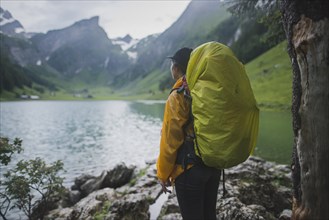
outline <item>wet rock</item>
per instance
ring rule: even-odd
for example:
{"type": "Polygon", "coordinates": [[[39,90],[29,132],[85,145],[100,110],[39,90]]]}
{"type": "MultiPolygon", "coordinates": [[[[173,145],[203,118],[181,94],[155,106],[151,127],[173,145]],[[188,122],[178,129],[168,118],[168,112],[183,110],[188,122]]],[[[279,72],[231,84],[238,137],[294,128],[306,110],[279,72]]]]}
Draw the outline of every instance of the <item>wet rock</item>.
{"type": "Polygon", "coordinates": [[[282,210],[284,211],[280,214],[279,219],[280,220],[290,220],[292,216],[292,211],[287,209],[286,210],[282,210]]]}
{"type": "Polygon", "coordinates": [[[77,203],[82,197],[81,192],[77,190],[71,190],[67,189],[63,196],[63,198],[61,202],[61,205],[63,208],[70,207],[77,203]]]}
{"type": "Polygon", "coordinates": [[[182,217],[180,213],[180,207],[179,209],[177,198],[175,194],[170,194],[168,197],[167,201],[164,203],[162,207],[159,215],[158,220],[173,219],[182,219],[182,217]],[[174,217],[176,218],[173,218],[174,217]]]}
{"type": "MultiPolygon", "coordinates": [[[[223,187],[221,182],[218,192],[217,208],[217,218],[227,220],[249,220],[270,220],[278,219],[280,215],[284,220],[284,216],[289,216],[288,211],[283,214],[281,210],[290,209],[291,207],[292,189],[290,177],[290,170],[288,166],[282,165],[278,165],[274,163],[265,161],[256,157],[250,157],[246,162],[235,167],[225,170],[225,183],[226,193],[223,197],[223,187]]],[[[166,219],[174,219],[174,217],[181,218],[179,214],[179,207],[176,199],[171,195],[164,204],[160,213],[159,220],[166,219]]]]}
{"type": "Polygon", "coordinates": [[[56,209],[51,211],[45,218],[47,220],[54,220],[52,219],[60,220],[64,220],[71,219],[70,216],[73,211],[73,208],[63,208],[61,209],[56,209]]]}
{"type": "Polygon", "coordinates": [[[103,189],[99,189],[100,187],[104,187],[103,183],[113,187],[118,186],[129,181],[135,168],[133,167],[128,168],[120,163],[119,165],[109,172],[105,171],[98,177],[87,175],[82,176],[75,181],[75,188],[77,188],[81,191],[76,190],[68,191],[67,193],[66,200],[74,201],[75,194],[78,198],[80,193],[86,196],[70,208],[54,210],[48,217],[48,219],[65,219],[69,220],[86,219],[95,219],[95,216],[102,212],[106,214],[102,217],[105,219],[127,219],[149,219],[149,205],[156,200],[161,191],[161,186],[157,183],[154,168],[147,167],[141,171],[139,176],[136,175],[135,186],[128,184],[115,190],[108,187],[103,189]]]}
{"type": "Polygon", "coordinates": [[[50,212],[46,219],[56,219],[79,220],[84,220],[93,219],[93,217],[97,212],[101,211],[105,203],[110,203],[110,202],[115,200],[116,196],[116,194],[114,190],[109,188],[106,188],[92,193],[86,197],[82,199],[76,204],[72,207],[63,209],[57,209],[50,212]]]}
{"type": "Polygon", "coordinates": [[[156,164],[157,159],[152,159],[154,160],[147,160],[144,162],[148,165],[152,165],[156,164]]]}
{"type": "Polygon", "coordinates": [[[107,172],[105,171],[103,171],[100,176],[86,180],[80,187],[80,191],[82,195],[82,197],[84,197],[97,190],[100,189],[104,188],[105,187],[101,187],[105,178],[106,178],[107,172]]]}
{"type": "Polygon", "coordinates": [[[106,218],[104,219],[111,220],[134,220],[136,219],[141,220],[145,220],[149,219],[150,214],[149,213],[149,202],[147,201],[147,197],[144,196],[146,195],[140,194],[129,194],[113,202],[109,209],[109,213],[108,213],[106,218]]]}
{"type": "Polygon", "coordinates": [[[119,164],[111,170],[107,172],[107,173],[103,181],[102,180],[101,188],[107,188],[105,187],[113,188],[117,188],[122,186],[128,183],[131,179],[133,172],[135,168],[134,166],[127,167],[124,163],[120,163],[122,164],[119,164]]]}
{"type": "Polygon", "coordinates": [[[160,195],[162,191],[162,189],[158,181],[156,176],[156,172],[155,167],[151,166],[145,170],[145,174],[139,178],[134,186],[137,192],[138,192],[145,195],[149,200],[152,203],[156,202],[155,201],[160,195]]]}
{"type": "Polygon", "coordinates": [[[148,199],[151,204],[155,202],[155,201],[160,195],[162,191],[162,189],[157,179],[156,174],[155,166],[148,166],[145,168],[138,171],[135,175],[134,179],[127,185],[117,189],[118,191],[119,192],[129,194],[139,193],[140,194],[144,194],[148,199]]]}
{"type": "MultiPolygon", "coordinates": [[[[225,170],[225,183],[226,193],[223,197],[223,186],[220,184],[216,209],[218,219],[229,220],[237,220],[244,219],[257,220],[288,219],[291,214],[291,210],[292,186],[290,178],[290,167],[265,161],[256,157],[250,157],[247,161],[233,168],[225,170]]],[[[147,165],[144,169],[135,170],[120,163],[115,170],[103,172],[101,177],[83,176],[75,181],[75,187],[81,192],[85,186],[90,185],[90,189],[98,189],[92,183],[99,185],[99,181],[102,182],[101,187],[105,187],[104,183],[108,187],[113,187],[114,189],[107,188],[93,192],[73,206],[62,210],[57,210],[56,219],[93,219],[97,213],[103,213],[102,219],[112,220],[121,219],[150,219],[149,206],[155,202],[161,193],[161,187],[157,180],[156,174],[155,165],[147,165]],[[91,182],[96,179],[99,180],[98,182],[91,182]]],[[[176,196],[174,193],[169,195],[167,200],[163,204],[159,203],[161,210],[158,220],[173,219],[182,219],[176,196]]],[[[72,194],[78,192],[73,190],[72,194]]]]}
{"type": "Polygon", "coordinates": [[[80,176],[76,178],[75,177],[74,183],[75,184],[71,186],[71,190],[77,190],[81,191],[81,186],[86,182],[91,179],[93,179],[97,177],[88,174],[84,174],[80,176]]]}
{"type": "MultiPolygon", "coordinates": [[[[131,166],[132,167],[127,167],[124,163],[120,163],[111,170],[109,171],[103,171],[99,176],[95,176],[86,174],[80,176],[75,179],[74,184],[71,188],[72,191],[80,191],[80,197],[75,196],[73,195],[69,195],[67,203],[70,204],[74,204],[81,199],[85,197],[91,193],[100,189],[107,188],[116,188],[124,185],[128,183],[131,179],[135,167],[131,166]]],[[[77,195],[77,193],[74,194],[77,195]]]]}
{"type": "Polygon", "coordinates": [[[238,220],[242,219],[247,220],[270,220],[275,219],[271,214],[267,212],[265,208],[259,205],[251,205],[247,206],[241,202],[238,198],[234,197],[228,197],[230,198],[220,199],[220,200],[217,204],[217,219],[238,220]]]}
{"type": "Polygon", "coordinates": [[[282,210],[291,208],[292,188],[291,181],[288,177],[290,174],[290,170],[287,166],[281,165],[277,165],[271,162],[267,162],[259,158],[254,157],[250,157],[246,162],[234,168],[228,169],[226,177],[228,183],[236,189],[235,191],[232,190],[230,195],[238,198],[243,204],[248,205],[256,204],[262,206],[270,213],[271,213],[278,218],[282,210]]]}
{"type": "MultiPolygon", "coordinates": [[[[166,215],[162,217],[161,218],[161,220],[182,220],[182,217],[180,213],[171,213],[166,215]]],[[[160,218],[159,219],[158,219],[159,220],[160,218]]]]}

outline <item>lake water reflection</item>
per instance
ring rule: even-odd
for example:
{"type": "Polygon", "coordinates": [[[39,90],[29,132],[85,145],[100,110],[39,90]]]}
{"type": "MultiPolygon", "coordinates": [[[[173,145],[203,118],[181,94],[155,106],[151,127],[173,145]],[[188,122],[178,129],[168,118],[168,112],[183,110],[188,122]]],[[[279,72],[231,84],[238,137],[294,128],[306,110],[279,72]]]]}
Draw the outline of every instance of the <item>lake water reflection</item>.
{"type": "MultiPolygon", "coordinates": [[[[63,160],[66,173],[62,174],[65,178],[65,186],[71,186],[75,177],[85,173],[98,175],[104,170],[109,169],[120,162],[124,162],[128,165],[144,166],[146,160],[152,160],[157,157],[159,150],[159,142],[164,106],[164,101],[33,101],[23,102],[1,102],[0,135],[12,138],[18,137],[23,139],[24,152],[14,157],[13,163],[21,159],[32,159],[36,157],[41,157],[48,163],[58,160],[63,160]]],[[[255,154],[269,160],[290,164],[292,142],[291,119],[289,112],[261,112],[260,132],[255,154]]],[[[2,166],[2,171],[6,170],[2,166]]]]}
{"type": "Polygon", "coordinates": [[[21,159],[32,159],[36,157],[41,157],[48,163],[58,160],[63,160],[66,173],[63,174],[66,179],[65,185],[72,185],[74,178],[84,173],[98,175],[104,170],[109,169],[120,162],[124,162],[128,165],[134,165],[141,166],[145,165],[145,160],[150,160],[155,159],[158,153],[159,140],[161,127],[161,118],[153,115],[153,108],[159,105],[164,106],[155,102],[152,106],[150,103],[145,104],[138,102],[116,101],[35,101],[31,102],[1,102],[1,119],[0,124],[1,128],[0,135],[11,138],[20,137],[23,141],[24,152],[14,157],[15,162],[21,159]],[[141,113],[140,106],[146,106],[141,113]],[[146,113],[150,110],[150,114],[146,113]]]}

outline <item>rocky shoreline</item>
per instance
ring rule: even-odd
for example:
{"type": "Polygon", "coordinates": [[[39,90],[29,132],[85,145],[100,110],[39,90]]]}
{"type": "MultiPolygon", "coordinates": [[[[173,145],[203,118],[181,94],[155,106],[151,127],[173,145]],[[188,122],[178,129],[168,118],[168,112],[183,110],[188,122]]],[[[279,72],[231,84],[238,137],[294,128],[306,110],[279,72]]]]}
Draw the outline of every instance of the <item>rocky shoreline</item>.
{"type": "MultiPolygon", "coordinates": [[[[46,219],[85,220],[93,219],[116,220],[141,220],[146,219],[156,220],[163,220],[182,219],[175,194],[173,193],[166,197],[164,202],[158,204],[156,202],[162,193],[161,188],[157,180],[155,166],[155,161],[147,163],[144,168],[128,167],[123,163],[118,165],[109,171],[105,171],[98,177],[86,174],[76,178],[73,186],[67,190],[65,198],[57,203],[58,208],[50,211],[46,219]],[[154,218],[154,212],[151,219],[150,206],[157,204],[161,209],[158,216],[154,218]]],[[[257,157],[250,157],[247,161],[233,168],[225,169],[225,180],[226,192],[223,198],[223,188],[221,183],[218,191],[217,212],[217,218],[225,220],[248,220],[270,220],[278,219],[283,220],[290,219],[291,215],[292,197],[291,173],[289,166],[266,161],[257,157]]]]}

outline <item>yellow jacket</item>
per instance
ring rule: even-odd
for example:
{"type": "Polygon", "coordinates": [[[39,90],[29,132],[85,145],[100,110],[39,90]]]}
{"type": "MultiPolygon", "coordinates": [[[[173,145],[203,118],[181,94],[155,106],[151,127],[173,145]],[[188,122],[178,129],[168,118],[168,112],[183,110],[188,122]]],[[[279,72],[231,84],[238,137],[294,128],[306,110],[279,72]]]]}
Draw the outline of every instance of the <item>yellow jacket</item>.
{"type": "MultiPolygon", "coordinates": [[[[184,92],[180,93],[173,91],[169,96],[166,102],[163,122],[161,134],[160,147],[160,153],[158,157],[157,164],[157,176],[160,180],[165,181],[170,181],[173,183],[176,177],[183,172],[182,166],[175,164],[177,155],[178,148],[184,143],[185,134],[191,134],[193,131],[193,122],[187,128],[185,132],[183,128],[188,121],[190,114],[190,108],[191,102],[184,97],[184,92]]],[[[172,89],[176,89],[182,86],[183,82],[182,78],[178,79],[172,89]]]]}

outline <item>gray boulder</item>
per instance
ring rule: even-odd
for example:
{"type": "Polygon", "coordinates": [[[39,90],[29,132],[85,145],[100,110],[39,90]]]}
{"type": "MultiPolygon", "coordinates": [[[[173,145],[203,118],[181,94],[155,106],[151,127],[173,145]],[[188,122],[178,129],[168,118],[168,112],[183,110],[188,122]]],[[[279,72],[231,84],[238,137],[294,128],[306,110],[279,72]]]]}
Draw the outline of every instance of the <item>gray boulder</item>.
{"type": "Polygon", "coordinates": [[[101,188],[105,188],[107,187],[112,188],[116,188],[120,187],[124,185],[130,181],[135,167],[132,166],[128,167],[123,163],[121,163],[112,169],[113,170],[108,171],[103,180],[101,184],[101,188]]]}
{"type": "Polygon", "coordinates": [[[69,208],[59,209],[54,210],[50,212],[46,219],[51,219],[82,220],[89,220],[94,219],[94,215],[99,212],[101,212],[103,208],[106,204],[108,205],[112,202],[113,202],[116,196],[115,190],[108,188],[100,190],[99,190],[90,194],[86,197],[82,199],[77,203],[73,206],[69,208]]]}
{"type": "Polygon", "coordinates": [[[180,213],[180,207],[179,209],[177,198],[175,194],[170,194],[168,197],[167,202],[166,200],[162,207],[159,215],[158,220],[176,219],[178,220],[182,219],[182,217],[180,213]]]}
{"type": "Polygon", "coordinates": [[[146,196],[143,194],[128,194],[119,199],[114,201],[112,205],[110,206],[109,211],[105,219],[108,220],[136,220],[134,219],[143,220],[147,220],[150,218],[149,209],[149,203],[146,196]]]}
{"type": "Polygon", "coordinates": [[[88,174],[84,174],[80,176],[76,178],[75,177],[74,183],[75,184],[71,186],[71,190],[77,190],[81,191],[81,186],[87,181],[91,179],[93,179],[97,177],[88,174]]]}
{"type": "Polygon", "coordinates": [[[80,191],[83,197],[84,197],[95,191],[106,187],[102,187],[103,182],[107,174],[107,172],[105,171],[103,171],[100,176],[89,179],[84,182],[80,187],[80,191]]]}
{"type": "Polygon", "coordinates": [[[109,171],[103,171],[99,176],[95,176],[87,174],[83,174],[75,179],[74,184],[71,188],[72,192],[67,195],[65,199],[67,204],[74,204],[91,193],[98,190],[105,188],[117,188],[122,186],[126,184],[131,180],[135,167],[131,166],[132,167],[128,167],[123,163],[119,164],[109,171]],[[78,191],[79,193],[75,192],[78,191]]]}
{"type": "MultiPolygon", "coordinates": [[[[292,201],[290,170],[288,166],[265,161],[265,160],[255,157],[250,157],[247,161],[233,168],[227,169],[225,171],[225,181],[226,193],[223,197],[223,188],[221,183],[218,191],[217,210],[217,218],[225,220],[267,220],[282,219],[284,220],[289,218],[289,210],[291,209],[292,201]]],[[[173,219],[181,219],[177,200],[174,195],[170,195],[167,200],[163,205],[158,220],[173,219]]]]}
{"type": "MultiPolygon", "coordinates": [[[[104,171],[99,177],[87,178],[86,176],[81,178],[75,182],[76,187],[82,190],[106,187],[112,187],[115,189],[105,188],[91,193],[72,207],[60,210],[58,209],[54,216],[58,219],[76,220],[77,219],[94,219],[101,214],[101,219],[112,220],[123,219],[127,220],[138,219],[150,219],[149,206],[153,204],[161,208],[160,215],[156,218],[159,220],[182,219],[176,196],[174,192],[164,199],[158,199],[161,194],[161,187],[157,180],[156,174],[155,165],[153,164],[134,172],[134,168],[128,168],[123,164],[119,164],[116,168],[110,171],[104,171]]],[[[224,197],[222,183],[218,190],[218,197],[216,209],[218,219],[229,220],[272,220],[276,219],[285,220],[291,218],[292,194],[292,185],[290,177],[290,168],[285,165],[279,165],[275,163],[269,162],[256,157],[250,157],[247,161],[233,168],[225,170],[225,180],[226,193],[224,197]]],[[[152,213],[153,216],[157,216],[157,213],[152,213]]]]}

